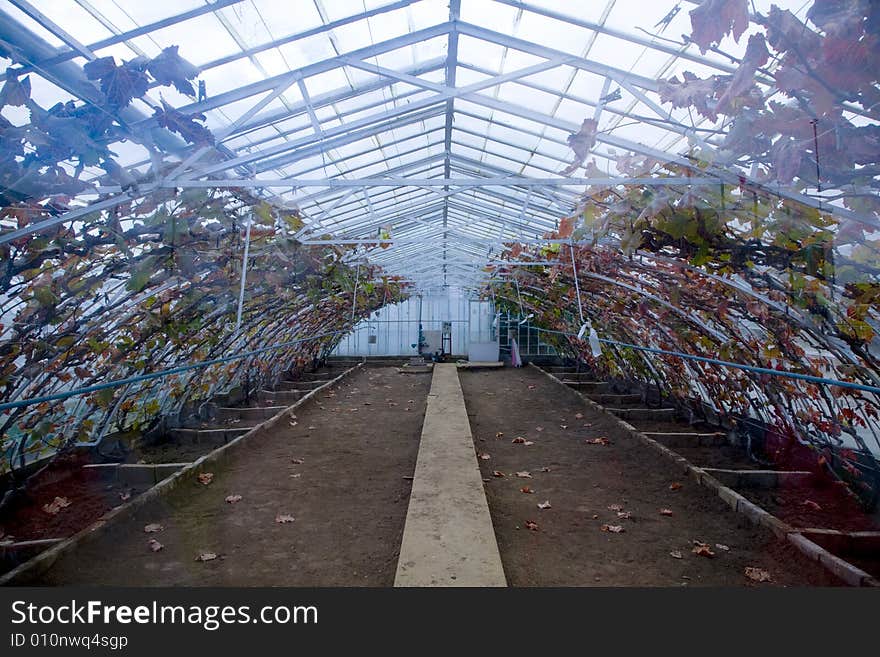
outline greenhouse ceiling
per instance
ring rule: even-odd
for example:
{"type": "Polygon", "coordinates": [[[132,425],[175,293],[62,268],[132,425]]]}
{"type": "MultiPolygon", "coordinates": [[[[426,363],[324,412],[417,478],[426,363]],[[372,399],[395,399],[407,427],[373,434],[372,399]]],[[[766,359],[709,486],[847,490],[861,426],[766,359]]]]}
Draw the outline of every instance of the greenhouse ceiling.
{"type": "MultiPolygon", "coordinates": [[[[574,3],[551,0],[409,0],[387,1],[165,0],[5,0],[0,6],[0,53],[15,78],[28,74],[30,96],[43,107],[71,100],[89,103],[97,88],[101,62],[155,61],[177,46],[175,65],[189,67],[181,84],[163,85],[152,67],[150,87],[118,108],[116,140],[107,145],[119,167],[83,165],[75,175],[88,183],[57,216],[3,233],[3,242],[150,194],[160,188],[247,188],[277,206],[297,211],[303,222],[295,237],[306,244],[336,244],[425,290],[445,286],[473,289],[481,285],[510,242],[545,244],[561,218],[578,212],[587,187],[730,185],[758,189],[876,227],[876,212],[846,203],[847,196],[877,196],[873,171],[863,185],[822,185],[801,175],[769,176],[757,160],[726,148],[737,125],[727,93],[700,113],[673,93],[695,77],[743,81],[766,103],[791,101],[773,74],[780,59],[762,56],[768,14],[788,11],[806,26],[811,3],[803,0],[752,0],[749,19],[724,13],[727,1],[645,3],[641,0],[606,0],[574,3]],[[660,162],[680,165],[681,175],[655,175],[660,162]],[[170,110],[191,120],[183,127],[169,124],[170,110]],[[166,108],[164,128],[155,119],[166,108]]],[[[874,107],[835,98],[845,119],[855,126],[877,125],[874,107]]],[[[7,103],[2,115],[15,126],[27,122],[27,108],[7,103]]]]}

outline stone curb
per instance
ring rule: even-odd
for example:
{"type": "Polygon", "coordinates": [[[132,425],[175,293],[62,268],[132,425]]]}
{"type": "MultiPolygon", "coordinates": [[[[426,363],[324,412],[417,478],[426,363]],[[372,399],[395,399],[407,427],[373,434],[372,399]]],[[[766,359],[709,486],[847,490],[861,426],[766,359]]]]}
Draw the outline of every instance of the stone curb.
{"type": "Polygon", "coordinates": [[[28,560],[0,577],[0,586],[16,585],[26,575],[33,576],[47,571],[59,557],[96,538],[107,528],[123,520],[131,517],[142,507],[174,489],[180,484],[196,477],[206,465],[224,462],[246,439],[256,436],[265,430],[272,428],[287,416],[287,414],[313,397],[319,392],[336,384],[356,370],[362,367],[363,363],[359,363],[321,386],[310,391],[289,407],[285,407],[274,416],[255,426],[246,433],[217,448],[167,477],[128,502],[113,509],[92,524],[70,537],[28,560]]]}

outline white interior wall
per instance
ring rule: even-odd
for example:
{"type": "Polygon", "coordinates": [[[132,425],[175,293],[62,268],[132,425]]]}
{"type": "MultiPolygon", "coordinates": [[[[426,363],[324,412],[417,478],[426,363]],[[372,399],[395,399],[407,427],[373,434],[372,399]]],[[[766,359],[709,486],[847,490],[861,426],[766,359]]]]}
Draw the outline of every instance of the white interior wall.
{"type": "Polygon", "coordinates": [[[372,313],[369,319],[361,321],[352,332],[342,339],[331,354],[335,356],[384,356],[417,355],[417,348],[413,346],[418,342],[419,309],[420,305],[423,331],[441,330],[443,321],[452,321],[452,353],[458,355],[467,354],[468,348],[469,320],[470,316],[468,296],[452,289],[446,295],[414,296],[400,303],[386,306],[372,313]],[[369,335],[376,335],[375,343],[370,342],[369,335]]]}

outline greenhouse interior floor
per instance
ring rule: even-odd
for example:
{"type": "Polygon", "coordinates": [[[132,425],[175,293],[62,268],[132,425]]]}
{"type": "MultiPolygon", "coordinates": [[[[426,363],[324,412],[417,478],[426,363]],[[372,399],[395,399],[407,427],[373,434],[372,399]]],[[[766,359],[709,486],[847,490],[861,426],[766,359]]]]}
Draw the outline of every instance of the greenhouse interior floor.
{"type": "MultiPolygon", "coordinates": [[[[492,522],[477,523],[470,537],[450,542],[451,552],[474,541],[498,551],[504,572],[480,579],[466,573],[455,581],[433,581],[438,585],[585,586],[753,586],[840,585],[842,580],[771,530],[734,511],[715,492],[684,475],[679,467],[632,436],[614,415],[578,396],[578,376],[570,387],[534,367],[457,371],[450,365],[429,373],[404,375],[388,361],[354,369],[332,386],[316,374],[307,388],[318,389],[295,408],[279,411],[270,423],[243,422],[255,428],[221,459],[195,463],[195,472],[145,500],[54,555],[49,549],[40,567],[17,569],[15,584],[165,586],[392,586],[426,583],[421,579],[400,580],[398,560],[405,534],[416,530],[429,542],[453,532],[457,512],[465,524],[472,505],[487,505],[492,522]],[[441,519],[433,529],[417,499],[428,498],[441,519]],[[448,446],[435,440],[441,432],[454,433],[448,446]],[[436,382],[441,375],[449,379],[442,390],[436,382]]],[[[743,491],[745,497],[793,515],[785,520],[798,527],[836,529],[825,517],[847,517],[840,530],[877,530],[867,514],[853,515],[849,498],[799,482],[794,487],[743,491]],[[824,515],[800,502],[806,493],[827,509],[824,515]]],[[[663,413],[643,420],[634,396],[603,392],[590,397],[621,408],[616,412],[643,430],[675,436],[676,424],[663,413]]],[[[677,448],[698,466],[756,470],[729,446],[710,441],[708,445],[677,448]]],[[[166,444],[153,456],[194,458],[190,443],[179,454],[166,444]]],[[[876,577],[878,562],[859,557],[852,560],[876,577]]],[[[108,483],[106,494],[117,495],[118,484],[108,483]]],[[[243,410],[234,423],[255,414],[243,410]]],[[[229,431],[230,424],[205,430],[229,431]]]]}

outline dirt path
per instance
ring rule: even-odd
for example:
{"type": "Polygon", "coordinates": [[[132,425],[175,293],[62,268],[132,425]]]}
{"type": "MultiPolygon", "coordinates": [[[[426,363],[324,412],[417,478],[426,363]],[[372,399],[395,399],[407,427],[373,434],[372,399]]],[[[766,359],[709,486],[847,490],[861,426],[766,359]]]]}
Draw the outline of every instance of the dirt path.
{"type": "Polygon", "coordinates": [[[735,586],[754,585],[743,573],[748,565],[769,571],[773,585],[827,585],[839,582],[763,528],[752,526],[744,517],[731,511],[717,496],[670,469],[670,464],[621,431],[612,419],[587,407],[576,394],[533,369],[461,372],[461,381],[477,451],[490,455],[488,460],[480,459],[490,509],[508,582],[513,586],[668,586],[691,585],[735,586]],[[694,540],[708,544],[715,557],[693,554],[694,540]],[[608,438],[609,445],[587,444],[584,439],[608,438]],[[602,525],[623,527],[623,533],[602,532],[602,525]],[[514,444],[512,440],[521,436],[534,445],[514,444]],[[551,509],[540,510],[536,504],[550,501],[551,509]],[[518,471],[529,471],[532,478],[517,478],[518,471]],[[536,522],[539,530],[529,531],[526,521],[536,522]],[[631,518],[619,518],[615,507],[619,508],[631,518]],[[660,515],[660,508],[672,510],[672,516],[660,515]],[[535,491],[531,494],[520,492],[525,485],[535,491]],[[681,489],[671,490],[673,482],[681,483],[681,489]],[[504,477],[493,476],[493,470],[504,473],[504,477]]]}
{"type": "Polygon", "coordinates": [[[61,558],[39,583],[150,586],[191,585],[266,586],[391,586],[393,582],[411,483],[403,478],[413,475],[430,379],[429,375],[400,375],[395,368],[370,369],[356,373],[331,392],[324,392],[295,411],[297,424],[283,423],[270,435],[250,437],[232,458],[214,469],[211,484],[186,483],[158,502],[143,507],[133,519],[117,524],[111,532],[61,558]],[[196,557],[205,551],[220,555],[215,561],[197,562],[196,557]],[[152,522],[163,525],[163,532],[146,534],[143,528],[152,522]],[[153,537],[165,547],[153,553],[147,544],[153,537]],[[277,516],[289,514],[296,519],[289,523],[276,522],[277,516]],[[224,500],[232,494],[243,498],[232,505],[224,500]]]}

